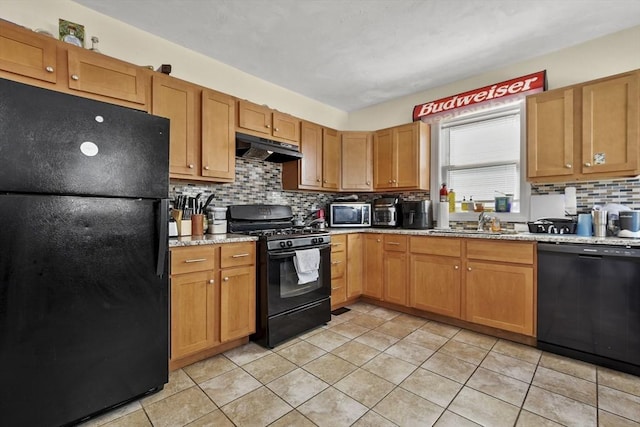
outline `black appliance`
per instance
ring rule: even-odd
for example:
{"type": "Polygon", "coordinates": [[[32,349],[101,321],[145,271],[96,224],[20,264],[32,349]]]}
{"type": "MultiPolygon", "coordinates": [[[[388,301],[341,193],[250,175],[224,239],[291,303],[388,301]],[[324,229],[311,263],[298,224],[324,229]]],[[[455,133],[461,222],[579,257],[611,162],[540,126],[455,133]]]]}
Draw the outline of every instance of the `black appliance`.
{"type": "Polygon", "coordinates": [[[0,424],[11,426],[61,426],[74,422],[162,388],[168,379],[168,187],[168,120],[134,110],[0,79],[0,195],[2,235],[0,250],[0,424]]]}
{"type": "Polygon", "coordinates": [[[400,227],[402,218],[401,205],[401,201],[399,197],[395,196],[390,196],[379,198],[374,200],[373,205],[373,226],[378,227],[400,227]]]}
{"type": "Polygon", "coordinates": [[[529,232],[534,233],[559,234],[576,234],[577,227],[577,223],[576,219],[566,218],[543,218],[535,221],[531,221],[527,223],[529,230],[529,232]]]}
{"type": "Polygon", "coordinates": [[[640,282],[640,249],[617,246],[538,243],[538,337],[538,348],[629,373],[640,376],[640,282]]]}
{"type": "Polygon", "coordinates": [[[304,332],[327,323],[331,318],[331,271],[330,246],[331,238],[328,233],[305,227],[293,227],[291,207],[282,205],[233,205],[228,207],[228,223],[230,232],[254,235],[259,237],[257,255],[257,275],[256,333],[252,335],[251,339],[266,347],[271,348],[304,332]],[[296,251],[315,249],[319,250],[320,260],[317,279],[300,285],[294,263],[296,251]]]}
{"type": "Polygon", "coordinates": [[[419,201],[406,201],[401,203],[402,219],[402,227],[406,229],[433,229],[433,210],[431,200],[421,200],[419,201]]]}
{"type": "Polygon", "coordinates": [[[298,160],[303,158],[303,154],[299,152],[299,147],[295,145],[276,141],[238,132],[236,134],[236,156],[238,157],[255,159],[279,163],[298,160]]]}

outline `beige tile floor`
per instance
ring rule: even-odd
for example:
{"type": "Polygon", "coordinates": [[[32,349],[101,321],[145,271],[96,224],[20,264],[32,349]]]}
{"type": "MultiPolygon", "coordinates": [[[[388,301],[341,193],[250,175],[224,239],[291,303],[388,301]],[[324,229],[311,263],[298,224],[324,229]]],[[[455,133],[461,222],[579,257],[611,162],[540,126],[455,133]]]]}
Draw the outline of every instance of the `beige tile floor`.
{"type": "Polygon", "coordinates": [[[333,318],[329,324],[271,350],[252,343],[173,372],[163,391],[92,420],[86,426],[269,426],[431,426],[616,426],[640,426],[640,378],[548,353],[529,347],[363,303],[355,303],[351,311],[333,318]]]}

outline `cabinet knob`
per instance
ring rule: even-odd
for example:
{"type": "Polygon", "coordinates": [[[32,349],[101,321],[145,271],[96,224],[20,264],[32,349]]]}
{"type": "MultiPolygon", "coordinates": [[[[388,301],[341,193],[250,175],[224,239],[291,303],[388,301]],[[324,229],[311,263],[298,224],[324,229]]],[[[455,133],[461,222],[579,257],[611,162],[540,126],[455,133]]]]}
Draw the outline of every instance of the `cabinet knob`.
{"type": "Polygon", "coordinates": [[[392,183],[392,180],[388,180],[388,183],[392,183]]]}
{"type": "Polygon", "coordinates": [[[381,242],[381,239],[376,239],[376,242],[381,242]]]}
{"type": "Polygon", "coordinates": [[[592,166],[590,162],[585,162],[587,163],[584,163],[585,168],[586,167],[590,167],[592,166]]]}
{"type": "Polygon", "coordinates": [[[392,182],[393,183],[397,183],[397,180],[394,179],[392,182]]]}
{"type": "Polygon", "coordinates": [[[270,129],[271,127],[272,126],[267,124],[266,127],[266,128],[270,129]]]}
{"type": "Polygon", "coordinates": [[[323,183],[327,183],[327,182],[326,178],[324,181],[323,179],[323,183]]]}
{"type": "Polygon", "coordinates": [[[214,279],[210,279],[208,282],[210,283],[208,284],[214,284],[215,282],[215,280],[214,279]]]}
{"type": "Polygon", "coordinates": [[[279,128],[274,128],[274,131],[277,131],[275,132],[279,131],[279,128]]]}
{"type": "Polygon", "coordinates": [[[205,170],[209,170],[210,169],[209,166],[205,166],[204,169],[205,170]]]}
{"type": "Polygon", "coordinates": [[[73,74],[72,76],[71,74],[71,79],[76,81],[79,80],[79,76],[75,74],[73,74]]]}
{"type": "Polygon", "coordinates": [[[317,178],[316,181],[319,182],[320,182],[320,178],[317,178]]]}
{"type": "Polygon", "coordinates": [[[455,270],[458,270],[459,268],[458,264],[457,266],[456,264],[454,267],[455,270]]]}
{"type": "Polygon", "coordinates": [[[471,267],[468,267],[467,269],[468,271],[472,271],[471,267]]]}
{"type": "Polygon", "coordinates": [[[195,168],[194,167],[194,164],[190,164],[187,166],[191,169],[195,168]]]}
{"type": "Polygon", "coordinates": [[[568,163],[566,165],[565,163],[565,168],[570,169],[572,168],[572,164],[568,163]]]}
{"type": "Polygon", "coordinates": [[[224,277],[224,279],[222,279],[226,282],[229,281],[229,277],[224,277]]]}
{"type": "Polygon", "coordinates": [[[371,182],[370,181],[366,181],[366,185],[371,185],[371,182]]]}
{"type": "Polygon", "coordinates": [[[51,66],[47,66],[45,69],[47,72],[52,73],[54,72],[54,68],[51,66]]]}

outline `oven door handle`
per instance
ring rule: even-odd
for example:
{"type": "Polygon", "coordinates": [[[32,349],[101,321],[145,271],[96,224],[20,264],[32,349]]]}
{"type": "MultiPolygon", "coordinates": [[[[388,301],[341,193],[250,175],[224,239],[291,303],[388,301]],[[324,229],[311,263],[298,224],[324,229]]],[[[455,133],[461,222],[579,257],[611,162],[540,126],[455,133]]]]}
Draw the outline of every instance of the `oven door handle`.
{"type": "MultiPolygon", "coordinates": [[[[275,259],[280,259],[295,256],[295,251],[289,251],[283,252],[277,251],[272,251],[268,253],[270,258],[275,259]]],[[[320,251],[331,248],[330,247],[330,245],[325,245],[321,247],[317,247],[320,251]]],[[[304,250],[306,249],[302,249],[300,250],[304,250]]]]}

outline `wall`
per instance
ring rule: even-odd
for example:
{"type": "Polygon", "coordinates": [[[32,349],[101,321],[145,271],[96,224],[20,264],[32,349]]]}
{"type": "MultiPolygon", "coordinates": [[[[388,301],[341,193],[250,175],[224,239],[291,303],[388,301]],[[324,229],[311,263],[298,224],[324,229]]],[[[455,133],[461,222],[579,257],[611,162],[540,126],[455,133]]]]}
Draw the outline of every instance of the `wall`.
{"type": "MultiPolygon", "coordinates": [[[[244,99],[248,99],[259,104],[267,104],[271,107],[332,128],[343,129],[347,126],[347,113],[250,75],[220,62],[187,49],[91,10],[68,0],[0,0],[0,18],[33,29],[43,29],[55,35],[58,33],[58,19],[62,18],[85,26],[85,44],[90,44],[90,37],[94,35],[99,37],[98,49],[104,54],[139,65],[152,65],[156,69],[162,64],[171,64],[173,76],[244,99]]],[[[125,8],[127,2],[122,2],[125,8]]]]}

